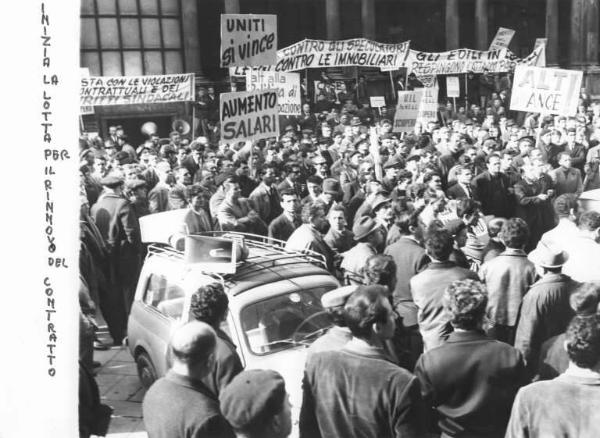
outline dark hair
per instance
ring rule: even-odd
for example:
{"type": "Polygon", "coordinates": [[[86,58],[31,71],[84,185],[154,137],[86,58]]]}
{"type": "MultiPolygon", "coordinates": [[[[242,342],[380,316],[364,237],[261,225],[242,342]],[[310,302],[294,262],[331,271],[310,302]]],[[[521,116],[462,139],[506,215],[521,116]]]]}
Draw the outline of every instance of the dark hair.
{"type": "Polygon", "coordinates": [[[460,219],[465,215],[472,215],[476,213],[476,211],[480,209],[480,203],[470,198],[465,198],[458,201],[456,208],[457,215],[460,219]]]}
{"type": "Polygon", "coordinates": [[[595,366],[600,359],[600,315],[596,314],[592,316],[575,316],[567,328],[566,334],[567,352],[570,360],[578,366],[584,368],[591,368],[595,366]]]}
{"type": "Polygon", "coordinates": [[[428,172],[430,173],[426,173],[423,178],[423,183],[427,184],[434,176],[441,178],[441,176],[439,173],[435,172],[428,172]]]}
{"type": "Polygon", "coordinates": [[[482,321],[485,314],[488,300],[488,295],[487,290],[484,284],[475,280],[468,279],[453,281],[445,290],[443,300],[444,308],[450,317],[450,321],[455,328],[467,330],[473,330],[477,328],[482,321]]]}
{"type": "Polygon", "coordinates": [[[382,254],[375,254],[368,257],[362,270],[364,277],[363,281],[365,285],[379,284],[380,285],[387,286],[390,292],[394,291],[396,284],[396,265],[393,258],[391,256],[382,254]]]}
{"type": "Polygon", "coordinates": [[[578,227],[583,230],[589,231],[593,231],[600,228],[600,213],[593,211],[587,211],[580,216],[578,223],[578,227]]]}
{"type": "Polygon", "coordinates": [[[500,238],[507,247],[512,248],[523,248],[527,244],[530,234],[528,225],[522,218],[510,218],[504,223],[500,232],[500,238]]]}
{"type": "Polygon", "coordinates": [[[396,211],[396,219],[395,223],[399,230],[402,235],[411,235],[412,233],[410,229],[411,227],[415,227],[415,228],[419,226],[419,216],[426,206],[422,206],[415,210],[411,208],[405,208],[399,211],[396,211]]]}
{"type": "Polygon", "coordinates": [[[308,182],[321,186],[323,182],[323,179],[320,177],[316,175],[312,175],[307,178],[307,183],[310,183],[308,182]]]}
{"type": "Polygon", "coordinates": [[[384,301],[388,301],[388,291],[384,286],[376,285],[359,286],[355,292],[347,299],[344,309],[346,323],[354,336],[361,339],[369,339],[372,333],[372,325],[376,323],[386,323],[388,316],[388,311],[384,305],[384,301]]]}
{"type": "Polygon", "coordinates": [[[432,258],[441,261],[447,261],[451,253],[452,253],[454,241],[450,233],[444,229],[437,229],[429,232],[425,241],[425,248],[428,255],[432,258]]]}
{"type": "Polygon", "coordinates": [[[347,326],[345,318],[344,306],[338,306],[334,307],[330,307],[326,309],[327,313],[333,324],[340,327],[345,327],[347,326]]]}
{"type": "Polygon", "coordinates": [[[490,154],[486,157],[486,163],[489,163],[491,158],[498,158],[500,160],[503,158],[497,153],[495,152],[490,154]]]}
{"type": "Polygon", "coordinates": [[[576,213],[578,209],[578,202],[577,204],[578,195],[571,193],[562,194],[555,199],[553,203],[554,210],[558,217],[568,217],[570,214],[570,210],[573,209],[576,213]]]}
{"type": "Polygon", "coordinates": [[[301,213],[301,217],[303,224],[307,224],[311,223],[312,219],[316,217],[320,210],[323,214],[325,212],[324,203],[317,201],[313,202],[310,202],[303,205],[301,213]]]}
{"type": "Polygon", "coordinates": [[[191,296],[190,315],[195,319],[206,323],[216,328],[222,322],[226,315],[228,308],[229,301],[223,287],[220,283],[213,283],[201,287],[191,296]]]}
{"type": "Polygon", "coordinates": [[[296,193],[293,190],[289,189],[284,189],[286,190],[282,190],[279,194],[280,200],[283,200],[283,197],[286,196],[292,196],[296,197],[296,193]]]}

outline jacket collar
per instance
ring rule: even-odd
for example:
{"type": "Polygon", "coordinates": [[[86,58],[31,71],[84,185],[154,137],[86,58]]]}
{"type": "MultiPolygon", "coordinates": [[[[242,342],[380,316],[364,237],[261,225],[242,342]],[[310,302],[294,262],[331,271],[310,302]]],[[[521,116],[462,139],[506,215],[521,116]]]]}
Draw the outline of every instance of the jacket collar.
{"type": "Polygon", "coordinates": [[[427,267],[426,269],[445,269],[453,267],[456,267],[456,263],[455,263],[451,261],[446,261],[442,262],[432,261],[427,267]]]}
{"type": "Polygon", "coordinates": [[[520,249],[507,248],[499,255],[506,256],[513,256],[526,257],[527,255],[524,251],[520,249]]]}
{"type": "Polygon", "coordinates": [[[174,372],[173,370],[169,370],[164,378],[175,384],[189,388],[202,394],[214,401],[218,402],[217,397],[210,391],[206,385],[200,381],[191,378],[174,372]]]}
{"type": "Polygon", "coordinates": [[[535,285],[546,284],[564,282],[570,281],[570,277],[564,274],[560,273],[549,273],[541,277],[535,284],[534,282],[535,285]]]}
{"type": "Polygon", "coordinates": [[[459,331],[455,331],[450,334],[446,342],[465,342],[487,340],[491,340],[483,331],[484,330],[477,330],[459,331]]]}
{"type": "Polygon", "coordinates": [[[392,362],[391,358],[387,355],[384,349],[372,346],[361,340],[353,337],[351,340],[346,343],[342,349],[347,352],[370,358],[384,360],[392,362]]]}

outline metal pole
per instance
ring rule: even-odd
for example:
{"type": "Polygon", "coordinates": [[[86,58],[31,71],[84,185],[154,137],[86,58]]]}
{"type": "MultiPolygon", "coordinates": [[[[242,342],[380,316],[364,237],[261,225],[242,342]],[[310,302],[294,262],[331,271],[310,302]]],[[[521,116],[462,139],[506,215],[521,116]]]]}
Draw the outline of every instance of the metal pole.
{"type": "Polygon", "coordinates": [[[392,89],[392,102],[396,102],[397,100],[396,94],[395,87],[393,79],[392,71],[390,71],[389,74],[390,81],[392,89]]]}

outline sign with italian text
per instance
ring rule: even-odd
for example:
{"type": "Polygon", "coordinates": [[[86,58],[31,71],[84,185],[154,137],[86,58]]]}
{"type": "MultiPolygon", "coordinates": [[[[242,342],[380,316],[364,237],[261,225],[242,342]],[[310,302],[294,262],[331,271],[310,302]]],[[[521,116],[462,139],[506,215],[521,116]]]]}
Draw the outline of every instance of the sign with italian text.
{"type": "Polygon", "coordinates": [[[251,69],[246,72],[246,91],[251,91],[269,89],[277,89],[278,115],[301,115],[301,104],[300,73],[284,73],[251,69]]]}
{"type": "Polygon", "coordinates": [[[374,108],[385,107],[386,105],[384,96],[371,96],[370,99],[370,106],[374,108]]]}
{"type": "Polygon", "coordinates": [[[161,103],[194,100],[194,74],[176,74],[174,75],[139,76],[111,77],[82,77],[80,91],[80,107],[117,105],[161,103]]]}
{"type": "Polygon", "coordinates": [[[266,14],[221,14],[221,38],[220,63],[221,67],[274,65],[277,61],[277,16],[266,14]]]}
{"type": "Polygon", "coordinates": [[[403,66],[409,50],[409,42],[390,44],[373,41],[363,38],[331,41],[306,39],[278,51],[278,59],[275,67],[276,71],[293,71],[308,68],[346,67],[351,66],[387,68],[394,70],[403,66]]]}
{"type": "Polygon", "coordinates": [[[513,110],[553,115],[573,116],[576,114],[583,73],[581,71],[545,68],[520,65],[515,68],[510,107],[513,110]]]}
{"type": "Polygon", "coordinates": [[[430,121],[438,121],[438,113],[439,105],[438,101],[439,97],[439,88],[436,84],[436,86],[423,88],[423,95],[420,102],[419,111],[417,121],[422,124],[425,124],[430,121]]]}
{"type": "Polygon", "coordinates": [[[424,89],[418,89],[411,91],[398,91],[398,101],[395,112],[392,132],[404,132],[408,133],[413,132],[417,121],[424,89]]]}
{"type": "Polygon", "coordinates": [[[490,45],[489,50],[493,50],[505,48],[509,48],[508,47],[515,33],[515,31],[511,29],[500,27],[497,32],[493,40],[490,45]]]}
{"type": "Polygon", "coordinates": [[[221,141],[226,143],[239,142],[250,140],[257,140],[279,136],[277,90],[269,89],[245,92],[221,93],[220,100],[221,141]]]}

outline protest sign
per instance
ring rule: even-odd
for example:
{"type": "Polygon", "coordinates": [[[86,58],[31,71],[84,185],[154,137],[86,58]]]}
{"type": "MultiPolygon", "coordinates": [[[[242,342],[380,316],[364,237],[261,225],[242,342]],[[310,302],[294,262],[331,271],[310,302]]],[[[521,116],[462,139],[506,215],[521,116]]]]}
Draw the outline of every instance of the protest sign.
{"type": "Polygon", "coordinates": [[[256,140],[278,136],[279,130],[277,107],[277,90],[258,90],[249,92],[243,92],[221,93],[220,100],[221,140],[227,143],[249,140],[256,140]]]}
{"type": "Polygon", "coordinates": [[[572,116],[576,114],[583,73],[580,71],[544,68],[520,65],[515,68],[510,109],[520,111],[568,116],[572,116]]]}
{"type": "Polygon", "coordinates": [[[136,104],[158,103],[194,100],[194,74],[178,74],[174,75],[140,76],[116,77],[81,77],[80,106],[98,106],[136,104]]]}
{"type": "Polygon", "coordinates": [[[277,89],[278,114],[282,115],[301,115],[301,109],[300,75],[297,73],[285,73],[270,71],[264,71],[251,69],[246,72],[246,90],[251,91],[267,89],[277,89]]]}
{"type": "Polygon", "coordinates": [[[385,44],[361,38],[347,40],[331,41],[306,39],[278,51],[278,58],[275,71],[292,71],[309,68],[344,67],[348,66],[377,67],[381,68],[390,67],[398,68],[402,67],[409,50],[409,42],[394,44],[385,44]]]}
{"type": "Polygon", "coordinates": [[[256,70],[259,71],[273,71],[275,66],[245,66],[243,67],[229,67],[229,73],[230,77],[235,77],[246,78],[248,71],[256,70]]]}
{"type": "Polygon", "coordinates": [[[511,67],[512,63],[511,59],[507,56],[507,49],[502,49],[490,51],[480,51],[468,49],[458,49],[453,51],[434,53],[410,50],[406,63],[409,73],[413,72],[418,76],[454,74],[466,73],[469,71],[476,73],[482,73],[484,69],[494,72],[507,72],[511,67]]]}
{"type": "Polygon", "coordinates": [[[421,100],[425,89],[418,89],[411,91],[398,91],[398,101],[394,118],[392,132],[412,132],[416,124],[419,113],[421,100]]]}
{"type": "Polygon", "coordinates": [[[446,78],[447,92],[447,97],[453,97],[455,98],[460,96],[460,89],[459,78],[456,76],[447,76],[446,78]]]}
{"type": "Polygon", "coordinates": [[[439,87],[435,86],[436,87],[431,87],[423,88],[423,95],[421,99],[417,121],[422,124],[425,124],[430,121],[437,121],[438,117],[437,117],[439,105],[438,103],[439,87]]]}
{"type": "Polygon", "coordinates": [[[499,27],[499,28],[488,50],[493,50],[505,48],[509,48],[508,47],[516,31],[507,28],[499,27]]]}
{"type": "Polygon", "coordinates": [[[260,15],[250,14],[221,14],[221,67],[273,65],[277,62],[277,16],[264,14],[260,15]]]}
{"type": "Polygon", "coordinates": [[[385,101],[385,97],[383,96],[371,96],[370,99],[370,106],[374,108],[384,107],[386,106],[385,101]]]}

